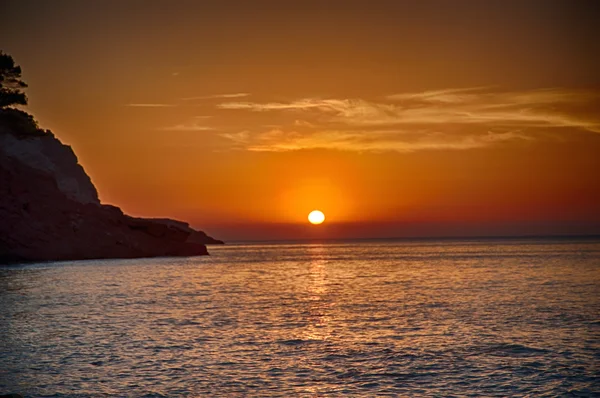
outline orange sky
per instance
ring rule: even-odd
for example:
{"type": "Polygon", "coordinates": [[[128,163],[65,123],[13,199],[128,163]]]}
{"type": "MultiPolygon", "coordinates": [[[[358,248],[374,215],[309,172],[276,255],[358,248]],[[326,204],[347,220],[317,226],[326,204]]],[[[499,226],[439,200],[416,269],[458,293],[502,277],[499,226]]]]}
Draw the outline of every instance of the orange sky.
{"type": "Polygon", "coordinates": [[[62,140],[72,146],[97,187],[103,202],[118,205],[132,215],[179,218],[222,239],[244,239],[600,233],[600,44],[594,37],[599,14],[593,2],[549,1],[457,1],[281,2],[103,1],[1,1],[0,46],[22,66],[30,100],[29,110],[62,140]],[[306,215],[316,207],[326,213],[326,223],[318,227],[307,226],[306,215]]]}

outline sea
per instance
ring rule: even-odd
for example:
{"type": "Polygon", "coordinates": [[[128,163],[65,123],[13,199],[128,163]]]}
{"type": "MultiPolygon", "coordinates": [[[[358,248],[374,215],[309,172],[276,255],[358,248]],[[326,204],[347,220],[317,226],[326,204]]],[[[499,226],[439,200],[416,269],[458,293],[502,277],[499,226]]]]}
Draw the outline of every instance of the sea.
{"type": "Polygon", "coordinates": [[[312,397],[341,396],[370,397],[600,397],[600,238],[522,238],[516,239],[392,240],[228,244],[210,247],[210,257],[78,261],[31,264],[0,268],[0,394],[18,393],[26,397],[312,397]]]}

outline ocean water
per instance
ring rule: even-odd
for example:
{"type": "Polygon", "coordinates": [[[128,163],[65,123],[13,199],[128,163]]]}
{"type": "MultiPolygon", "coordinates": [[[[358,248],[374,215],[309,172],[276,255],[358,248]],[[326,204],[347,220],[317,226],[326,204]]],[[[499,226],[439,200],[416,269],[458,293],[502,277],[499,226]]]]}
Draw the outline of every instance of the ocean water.
{"type": "Polygon", "coordinates": [[[93,397],[97,396],[150,397],[205,396],[437,396],[441,397],[572,396],[600,396],[600,240],[527,240],[353,242],[301,244],[254,244],[211,247],[211,257],[67,262],[38,264],[0,269],[0,393],[17,392],[27,397],[93,397]]]}

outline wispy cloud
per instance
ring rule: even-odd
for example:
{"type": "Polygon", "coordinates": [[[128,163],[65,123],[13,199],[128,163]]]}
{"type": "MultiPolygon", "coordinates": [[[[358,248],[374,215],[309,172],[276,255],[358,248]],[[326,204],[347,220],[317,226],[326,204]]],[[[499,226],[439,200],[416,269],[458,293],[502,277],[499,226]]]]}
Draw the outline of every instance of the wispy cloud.
{"type": "MultiPolygon", "coordinates": [[[[600,92],[587,90],[551,89],[512,91],[499,91],[491,87],[474,87],[391,94],[378,100],[355,98],[302,98],[285,102],[264,102],[238,101],[233,99],[248,97],[248,93],[219,94],[185,98],[181,101],[205,99],[221,99],[214,105],[219,111],[214,115],[220,126],[218,130],[205,120],[211,116],[195,116],[181,123],[159,129],[167,131],[212,131],[229,141],[232,148],[254,151],[287,151],[307,149],[321,149],[355,151],[385,151],[408,152],[427,150],[466,150],[513,142],[528,141],[545,137],[540,132],[551,130],[557,132],[578,131],[600,133],[600,92]],[[275,118],[270,115],[250,115],[231,118],[227,112],[278,113],[275,118]],[[240,127],[249,122],[254,124],[240,127]]],[[[170,107],[176,105],[166,104],[127,104],[142,107],[170,107]]]]}
{"type": "Polygon", "coordinates": [[[387,99],[396,101],[407,100],[418,100],[430,102],[449,103],[455,103],[462,102],[468,94],[475,91],[479,91],[491,88],[488,86],[454,89],[434,90],[415,93],[403,93],[390,95],[386,96],[387,99]]]}
{"type": "Polygon", "coordinates": [[[250,93],[230,93],[226,94],[220,94],[208,95],[180,98],[184,101],[195,100],[218,99],[239,98],[250,96],[250,93]]]}
{"type": "Polygon", "coordinates": [[[211,117],[209,116],[196,116],[187,122],[165,127],[160,128],[160,130],[169,131],[211,131],[216,130],[214,127],[199,123],[199,120],[203,120],[211,117]]]}
{"type": "Polygon", "coordinates": [[[544,136],[538,133],[550,130],[567,132],[575,130],[600,133],[600,92],[585,90],[549,89],[514,91],[492,91],[491,86],[393,94],[376,101],[358,98],[350,99],[328,98],[303,98],[287,102],[226,101],[217,105],[218,109],[230,111],[271,112],[289,113],[288,123],[263,131],[246,130],[240,133],[222,133],[221,136],[231,141],[233,147],[254,151],[287,151],[305,149],[329,149],[355,151],[387,151],[408,152],[424,150],[463,150],[486,147],[503,143],[534,140],[544,136]]]}
{"type": "Polygon", "coordinates": [[[410,131],[384,131],[380,132],[366,131],[320,131],[312,133],[300,133],[296,131],[286,131],[279,129],[275,129],[254,134],[246,130],[238,133],[222,133],[221,136],[232,141],[234,147],[251,151],[264,152],[279,152],[314,149],[322,149],[365,152],[369,151],[380,152],[390,151],[401,152],[412,152],[424,150],[462,150],[480,148],[508,141],[523,140],[531,140],[531,138],[518,132],[495,132],[489,131],[484,134],[475,134],[461,135],[423,131],[417,133],[410,131]]]}
{"type": "Polygon", "coordinates": [[[316,127],[314,124],[307,121],[303,120],[296,119],[294,122],[294,125],[300,127],[312,128],[316,127]]]}
{"type": "Polygon", "coordinates": [[[411,101],[416,103],[431,104],[449,104],[467,106],[479,105],[479,109],[502,108],[516,108],[525,106],[538,107],[549,105],[582,104],[595,101],[600,99],[600,93],[588,90],[544,89],[521,91],[497,92],[485,92],[490,87],[477,87],[473,88],[427,91],[420,93],[405,93],[389,95],[386,99],[396,102],[411,101]]]}
{"type": "Polygon", "coordinates": [[[327,100],[303,99],[287,103],[278,103],[274,102],[266,103],[244,102],[227,102],[216,105],[219,109],[241,110],[248,110],[257,112],[279,110],[303,110],[315,108],[321,108],[327,100]]]}
{"type": "Polygon", "coordinates": [[[572,127],[600,133],[600,118],[598,114],[584,111],[585,106],[600,99],[599,93],[587,91],[552,89],[515,92],[481,92],[482,88],[430,91],[419,93],[396,94],[388,97],[389,102],[384,103],[357,99],[322,99],[306,98],[285,103],[275,102],[260,103],[252,102],[224,102],[216,106],[221,109],[234,110],[246,110],[256,112],[279,111],[289,111],[302,112],[321,123],[361,127],[394,126],[406,125],[473,124],[490,126],[521,127],[572,127]]]}
{"type": "MultiPolygon", "coordinates": [[[[180,98],[179,101],[205,100],[210,99],[232,99],[246,97],[251,95],[248,93],[227,93],[225,94],[206,95],[194,97],[180,98]]],[[[173,107],[190,106],[190,104],[181,103],[177,101],[174,103],[129,103],[124,106],[131,107],[157,108],[166,107],[173,107]]],[[[177,72],[172,75],[177,77],[178,73],[177,72]]]]}
{"type": "Polygon", "coordinates": [[[131,104],[127,104],[124,106],[133,107],[137,107],[152,108],[169,107],[173,107],[177,106],[175,104],[157,103],[129,103],[131,104]]]}

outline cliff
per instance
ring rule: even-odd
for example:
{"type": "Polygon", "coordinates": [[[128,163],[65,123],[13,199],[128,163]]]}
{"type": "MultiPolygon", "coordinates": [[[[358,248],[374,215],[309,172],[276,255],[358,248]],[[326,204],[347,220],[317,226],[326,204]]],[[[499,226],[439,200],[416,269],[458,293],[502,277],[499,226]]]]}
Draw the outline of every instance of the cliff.
{"type": "Polygon", "coordinates": [[[208,254],[205,244],[223,243],[189,227],[188,223],[166,219],[146,219],[127,216],[118,207],[100,204],[96,189],[69,146],[63,144],[50,132],[39,129],[31,116],[24,112],[9,108],[0,110],[0,263],[112,258],[129,258],[167,256],[191,256],[208,254]]]}

